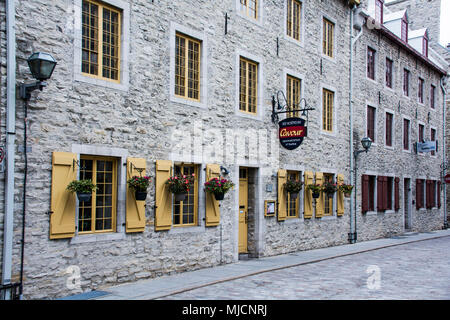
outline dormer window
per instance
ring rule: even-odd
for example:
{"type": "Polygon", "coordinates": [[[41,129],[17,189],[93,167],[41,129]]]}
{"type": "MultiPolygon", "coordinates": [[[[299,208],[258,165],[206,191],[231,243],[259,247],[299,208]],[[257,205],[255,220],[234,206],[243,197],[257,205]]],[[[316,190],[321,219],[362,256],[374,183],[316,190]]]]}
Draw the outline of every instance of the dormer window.
{"type": "Polygon", "coordinates": [[[404,42],[408,42],[408,23],[405,15],[402,19],[401,24],[401,38],[404,42]]]}
{"type": "Polygon", "coordinates": [[[375,0],[375,18],[378,23],[383,24],[383,10],[384,0],[375,0]]]}
{"type": "Polygon", "coordinates": [[[428,39],[426,35],[426,33],[423,38],[422,50],[422,54],[427,57],[428,57],[428,39]]]}

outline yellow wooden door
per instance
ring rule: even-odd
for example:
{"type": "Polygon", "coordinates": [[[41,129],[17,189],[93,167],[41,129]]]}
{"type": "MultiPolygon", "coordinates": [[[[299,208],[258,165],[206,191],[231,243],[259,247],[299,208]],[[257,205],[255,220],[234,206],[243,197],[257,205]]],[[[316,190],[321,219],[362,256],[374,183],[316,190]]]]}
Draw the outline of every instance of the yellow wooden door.
{"type": "Polygon", "coordinates": [[[239,248],[238,253],[248,253],[248,247],[247,245],[248,241],[248,172],[247,168],[240,168],[239,189],[239,206],[238,210],[239,214],[239,248]]]}

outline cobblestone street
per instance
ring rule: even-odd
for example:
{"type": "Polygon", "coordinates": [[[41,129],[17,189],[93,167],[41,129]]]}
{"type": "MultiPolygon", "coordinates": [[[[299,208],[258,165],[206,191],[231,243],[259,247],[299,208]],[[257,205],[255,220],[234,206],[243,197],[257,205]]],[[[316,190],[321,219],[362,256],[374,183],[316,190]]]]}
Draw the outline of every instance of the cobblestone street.
{"type": "MultiPolygon", "coordinates": [[[[366,299],[450,299],[450,236],[417,242],[341,257],[289,268],[259,274],[208,286],[165,297],[164,299],[221,299],[226,300],[243,299],[247,300],[258,299],[266,300],[271,299],[283,300],[288,299],[347,299],[351,300],[366,299]]],[[[302,255],[299,251],[296,255],[302,255]]]]}

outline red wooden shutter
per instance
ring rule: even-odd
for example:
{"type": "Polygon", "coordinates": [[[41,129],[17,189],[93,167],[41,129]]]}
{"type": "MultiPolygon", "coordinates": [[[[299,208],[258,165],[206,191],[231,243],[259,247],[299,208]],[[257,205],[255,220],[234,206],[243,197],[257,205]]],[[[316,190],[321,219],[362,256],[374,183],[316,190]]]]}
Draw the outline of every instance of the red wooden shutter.
{"type": "Polygon", "coordinates": [[[421,188],[421,181],[420,179],[416,179],[416,209],[418,210],[421,206],[421,188]]]}
{"type": "Polygon", "coordinates": [[[400,197],[399,183],[400,179],[397,177],[395,178],[394,191],[394,207],[395,211],[398,211],[400,208],[400,202],[399,195],[400,197]]]}
{"type": "Polygon", "coordinates": [[[388,208],[388,198],[390,195],[388,192],[389,188],[388,187],[388,178],[389,177],[385,176],[383,178],[383,210],[387,210],[388,208]]]}
{"type": "Polygon", "coordinates": [[[440,189],[441,191],[441,183],[439,180],[437,183],[437,205],[439,209],[441,206],[440,189]]]}
{"type": "Polygon", "coordinates": [[[384,199],[384,177],[380,176],[378,176],[377,179],[377,211],[383,211],[384,199]]]}
{"type": "Polygon", "coordinates": [[[362,212],[366,212],[369,211],[369,176],[365,175],[362,175],[362,212]]]}
{"type": "Polygon", "coordinates": [[[426,180],[426,208],[428,209],[432,207],[431,202],[431,182],[430,180],[426,180]]]}

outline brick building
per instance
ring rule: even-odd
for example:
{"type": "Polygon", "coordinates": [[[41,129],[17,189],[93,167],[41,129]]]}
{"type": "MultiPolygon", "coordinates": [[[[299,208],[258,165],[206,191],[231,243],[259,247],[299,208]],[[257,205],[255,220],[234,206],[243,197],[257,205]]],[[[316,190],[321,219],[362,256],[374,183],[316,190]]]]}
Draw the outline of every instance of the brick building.
{"type": "MultiPolygon", "coordinates": [[[[1,58],[2,140],[7,147],[8,166],[1,178],[0,206],[3,283],[19,281],[22,251],[24,298],[60,297],[113,284],[234,262],[243,257],[258,257],[343,244],[360,241],[400,234],[406,230],[429,231],[443,227],[439,171],[443,150],[430,154],[415,154],[415,141],[439,140],[442,135],[442,94],[438,86],[447,69],[420,48],[401,36],[402,21],[408,21],[409,11],[394,11],[374,2],[363,0],[358,10],[344,0],[210,1],[152,1],[98,0],[8,1],[1,8],[1,58]],[[45,89],[33,93],[25,109],[23,99],[14,97],[14,83],[33,82],[25,61],[35,51],[49,52],[58,63],[45,89]],[[279,120],[292,116],[303,118],[308,132],[301,145],[292,151],[280,146],[277,123],[273,121],[273,110],[287,112],[279,114],[279,120]],[[306,185],[356,181],[354,196],[347,198],[341,191],[314,199],[306,185]],[[165,183],[174,173],[195,174],[189,193],[183,202],[174,200],[165,183]],[[236,186],[220,202],[204,191],[204,183],[217,175],[232,180],[236,186]],[[90,178],[99,186],[88,202],[82,202],[65,189],[71,180],[90,178]],[[138,201],[126,180],[139,174],[152,176],[146,201],[138,201]],[[360,140],[368,135],[374,143],[367,153],[358,154],[356,175],[352,170],[354,150],[361,150],[360,140]],[[289,180],[301,180],[305,183],[297,199],[286,192],[283,184],[289,180]],[[23,212],[26,216],[24,251],[21,246],[23,212]],[[67,285],[75,270],[79,271],[77,286],[67,285]],[[382,27],[369,19],[389,18],[382,27]],[[273,216],[267,209],[276,204],[273,216]]],[[[405,28],[423,45],[427,32],[413,29],[405,28]]]]}

